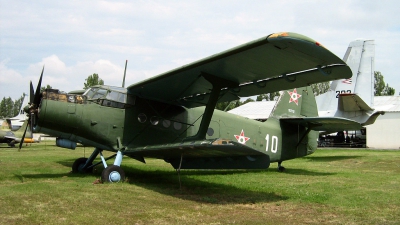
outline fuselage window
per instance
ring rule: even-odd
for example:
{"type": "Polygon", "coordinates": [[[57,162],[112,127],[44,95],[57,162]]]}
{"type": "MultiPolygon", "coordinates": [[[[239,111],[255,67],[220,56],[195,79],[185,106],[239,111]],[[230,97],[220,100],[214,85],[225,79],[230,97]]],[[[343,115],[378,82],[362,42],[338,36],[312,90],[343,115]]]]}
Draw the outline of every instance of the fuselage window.
{"type": "Polygon", "coordinates": [[[138,116],[138,121],[142,123],[145,123],[147,121],[147,117],[144,113],[140,113],[138,116]]]}
{"type": "Polygon", "coordinates": [[[207,131],[207,133],[210,137],[211,136],[215,133],[214,132],[213,128],[209,127],[207,131]]]}
{"type": "Polygon", "coordinates": [[[174,127],[176,130],[180,130],[182,128],[182,124],[178,122],[174,122],[174,127]]]}
{"type": "Polygon", "coordinates": [[[169,120],[163,120],[163,125],[166,129],[167,128],[171,125],[171,121],[169,120]]]}
{"type": "Polygon", "coordinates": [[[152,125],[158,125],[159,121],[159,119],[155,116],[154,116],[150,118],[150,121],[152,125]]]}

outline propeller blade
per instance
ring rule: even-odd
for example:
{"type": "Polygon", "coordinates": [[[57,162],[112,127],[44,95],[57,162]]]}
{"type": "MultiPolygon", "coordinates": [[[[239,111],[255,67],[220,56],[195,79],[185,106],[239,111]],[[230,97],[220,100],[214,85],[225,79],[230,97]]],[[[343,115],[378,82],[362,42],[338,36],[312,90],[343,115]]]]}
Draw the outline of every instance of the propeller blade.
{"type": "Polygon", "coordinates": [[[42,78],[44,70],[44,65],[43,67],[39,81],[37,86],[36,91],[34,95],[34,102],[33,102],[36,106],[37,107],[39,105],[40,101],[40,93],[42,78]]]}
{"type": "MultiPolygon", "coordinates": [[[[24,140],[28,126],[26,126],[22,137],[19,145],[19,151],[20,151],[24,142],[24,140]]],[[[28,122],[29,124],[29,121],[28,122]]]]}
{"type": "Polygon", "coordinates": [[[34,89],[32,83],[32,81],[30,81],[30,102],[28,103],[32,104],[34,101],[34,89]]]}
{"type": "MultiPolygon", "coordinates": [[[[30,123],[29,124],[31,137],[29,138],[33,139],[33,124],[34,126],[33,122],[34,123],[32,119],[30,119],[30,123]]],[[[33,116],[35,115],[30,115],[33,116]]]]}

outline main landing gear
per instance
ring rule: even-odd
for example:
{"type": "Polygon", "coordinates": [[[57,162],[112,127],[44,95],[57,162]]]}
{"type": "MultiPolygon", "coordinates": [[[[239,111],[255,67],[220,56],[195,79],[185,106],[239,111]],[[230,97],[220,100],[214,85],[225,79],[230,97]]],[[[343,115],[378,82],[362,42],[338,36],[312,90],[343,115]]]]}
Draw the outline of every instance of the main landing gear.
{"type": "Polygon", "coordinates": [[[72,166],[72,173],[91,173],[94,167],[103,162],[104,169],[102,173],[101,178],[102,182],[123,182],[125,179],[125,174],[123,170],[120,166],[122,162],[123,155],[121,151],[119,151],[115,154],[105,159],[102,153],[102,150],[95,148],[95,149],[89,158],[80,158],[75,161],[72,166]],[[106,161],[115,157],[114,165],[109,166],[107,165],[106,161]],[[92,163],[99,153],[102,161],[95,164],[92,163]]]}
{"type": "Polygon", "coordinates": [[[280,172],[284,172],[285,171],[285,167],[281,166],[282,162],[283,161],[279,161],[278,164],[278,171],[280,172]]]}

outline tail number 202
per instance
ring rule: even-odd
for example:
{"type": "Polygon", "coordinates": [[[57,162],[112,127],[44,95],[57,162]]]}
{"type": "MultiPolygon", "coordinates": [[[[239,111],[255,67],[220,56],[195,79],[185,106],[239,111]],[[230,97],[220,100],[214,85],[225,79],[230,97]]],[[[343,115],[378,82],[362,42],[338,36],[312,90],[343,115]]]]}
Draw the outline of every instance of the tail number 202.
{"type": "Polygon", "coordinates": [[[276,153],[278,149],[278,137],[276,136],[271,135],[271,139],[269,134],[267,134],[265,140],[266,138],[266,151],[268,152],[270,147],[270,149],[272,153],[276,153]]]}

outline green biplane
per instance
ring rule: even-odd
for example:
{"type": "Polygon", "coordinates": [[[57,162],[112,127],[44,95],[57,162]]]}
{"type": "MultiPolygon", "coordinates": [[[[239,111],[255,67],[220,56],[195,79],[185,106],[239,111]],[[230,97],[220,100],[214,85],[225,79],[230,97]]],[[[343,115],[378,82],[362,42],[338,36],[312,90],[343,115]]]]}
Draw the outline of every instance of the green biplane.
{"type": "Polygon", "coordinates": [[[64,94],[56,90],[50,90],[40,93],[43,70],[35,93],[31,84],[31,103],[25,110],[29,113],[36,132],[40,132],[57,137],[57,146],[74,149],[77,143],[95,147],[93,153],[87,158],[79,158],[72,165],[72,172],[90,172],[95,165],[103,163],[102,180],[106,182],[118,182],[124,180],[125,175],[121,165],[124,155],[144,163],[146,158],[156,158],[163,159],[177,169],[267,169],[271,162],[278,162],[278,169],[283,170],[282,161],[304,156],[313,153],[317,146],[317,131],[334,126],[340,127],[344,130],[346,125],[354,126],[355,122],[350,120],[337,118],[319,118],[314,96],[308,84],[352,77],[351,70],[343,61],[316,41],[299,34],[286,32],[272,34],[162,74],[127,87],[95,86],[83,93],[64,94]],[[271,116],[266,122],[255,121],[214,109],[218,102],[232,101],[244,97],[288,89],[279,99],[271,116]],[[103,158],[102,150],[116,152],[112,157],[103,158]],[[115,158],[113,165],[106,165],[109,158],[115,158]],[[93,163],[99,154],[101,159],[98,163],[93,163]]]}

